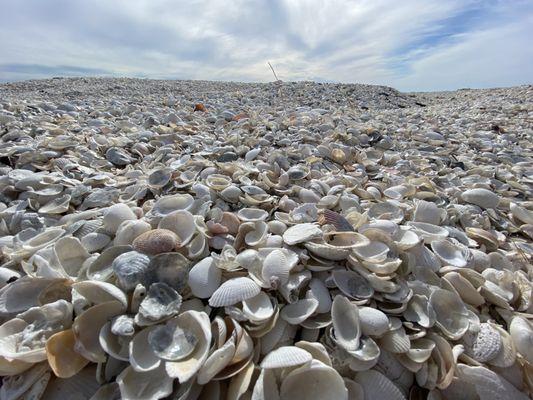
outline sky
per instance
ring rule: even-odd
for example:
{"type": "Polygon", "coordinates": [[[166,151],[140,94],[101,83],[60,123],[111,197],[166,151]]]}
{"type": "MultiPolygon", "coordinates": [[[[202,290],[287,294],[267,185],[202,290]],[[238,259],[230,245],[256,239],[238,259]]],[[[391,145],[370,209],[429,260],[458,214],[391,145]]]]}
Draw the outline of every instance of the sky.
{"type": "Polygon", "coordinates": [[[533,0],[186,0],[0,0],[0,82],[63,76],[110,76],[171,79],[227,80],[249,82],[267,82],[275,80],[267,62],[272,64],[279,78],[284,81],[310,80],[324,82],[383,84],[404,91],[426,91],[509,86],[533,83],[533,0]]]}

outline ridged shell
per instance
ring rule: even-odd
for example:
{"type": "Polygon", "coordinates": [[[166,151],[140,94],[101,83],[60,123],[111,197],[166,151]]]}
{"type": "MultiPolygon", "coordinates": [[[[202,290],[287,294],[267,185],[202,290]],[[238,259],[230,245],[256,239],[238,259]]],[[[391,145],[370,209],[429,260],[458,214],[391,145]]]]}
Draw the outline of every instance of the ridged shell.
{"type": "Polygon", "coordinates": [[[294,346],[282,346],[277,349],[272,351],[265,356],[260,364],[261,368],[264,369],[285,368],[300,365],[306,363],[312,360],[312,355],[305,350],[294,346]]]}
{"type": "Polygon", "coordinates": [[[361,331],[364,335],[369,336],[373,336],[378,337],[383,335],[389,328],[389,320],[385,313],[381,311],[371,307],[359,307],[359,320],[361,331]]]}
{"type": "Polygon", "coordinates": [[[286,256],[281,250],[276,249],[267,255],[264,260],[261,274],[263,280],[273,288],[276,288],[288,282],[291,267],[286,256]]]}
{"type": "Polygon", "coordinates": [[[209,300],[209,305],[213,307],[221,307],[233,305],[242,301],[256,296],[261,290],[259,286],[251,279],[244,277],[240,277],[231,279],[223,283],[212,295],[209,300]]]}
{"type": "Polygon", "coordinates": [[[376,399],[399,400],[406,400],[406,398],[397,386],[380,372],[373,370],[369,370],[367,371],[362,371],[357,373],[354,379],[355,382],[362,386],[365,395],[365,399],[376,399]]]}
{"type": "Polygon", "coordinates": [[[103,222],[104,227],[108,232],[112,233],[116,233],[119,227],[124,221],[131,220],[136,220],[137,218],[133,211],[126,204],[118,203],[120,204],[115,204],[108,208],[104,215],[103,222]]]}
{"type": "Polygon", "coordinates": [[[146,284],[150,277],[148,267],[150,260],[147,255],[135,251],[131,251],[119,255],[112,263],[112,267],[118,283],[124,290],[129,291],[133,290],[138,283],[146,284]]]}
{"type": "Polygon", "coordinates": [[[144,233],[140,235],[133,241],[132,245],[135,250],[142,253],[153,255],[162,253],[171,252],[181,245],[178,236],[173,232],[167,229],[156,229],[144,233]]]}
{"type": "Polygon", "coordinates": [[[201,298],[209,298],[219,288],[222,276],[222,270],[217,267],[212,257],[208,257],[195,264],[189,272],[188,283],[194,296],[201,298]]]}
{"type": "Polygon", "coordinates": [[[466,353],[478,362],[484,363],[495,358],[500,351],[502,346],[502,341],[499,333],[495,330],[487,323],[480,324],[478,332],[469,332],[463,337],[463,341],[466,353]]]}

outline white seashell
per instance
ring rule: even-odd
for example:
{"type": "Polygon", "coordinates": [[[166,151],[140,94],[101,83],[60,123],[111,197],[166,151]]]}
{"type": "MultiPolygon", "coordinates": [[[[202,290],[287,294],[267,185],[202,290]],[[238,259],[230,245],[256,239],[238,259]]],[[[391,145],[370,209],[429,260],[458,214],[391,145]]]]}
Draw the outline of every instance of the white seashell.
{"type": "Polygon", "coordinates": [[[129,361],[129,345],[131,341],[132,337],[130,336],[118,336],[113,333],[111,328],[112,324],[111,322],[108,322],[101,327],[99,334],[99,342],[105,352],[112,357],[117,360],[125,361],[129,361]]]}
{"type": "Polygon", "coordinates": [[[307,363],[312,360],[312,355],[305,350],[294,346],[283,346],[270,352],[265,356],[260,364],[262,369],[270,369],[291,367],[307,363]]]}
{"type": "Polygon", "coordinates": [[[222,284],[212,295],[209,300],[209,305],[213,307],[221,307],[233,305],[244,300],[251,298],[259,294],[261,288],[252,280],[245,277],[236,278],[230,279],[222,284]]]}
{"type": "Polygon", "coordinates": [[[281,384],[280,391],[280,400],[302,400],[311,398],[320,399],[329,399],[348,400],[348,391],[340,374],[334,369],[324,364],[317,360],[312,360],[310,364],[303,366],[292,371],[287,375],[281,384]],[[309,386],[304,383],[307,379],[315,384],[309,386]]]}
{"type": "Polygon", "coordinates": [[[429,244],[434,240],[440,240],[444,239],[449,236],[449,231],[442,227],[435,225],[423,222],[408,222],[408,224],[419,236],[424,242],[429,244]]]}
{"type": "Polygon", "coordinates": [[[102,233],[93,232],[86,235],[81,238],[81,243],[84,248],[90,253],[100,250],[107,246],[111,242],[111,238],[107,235],[102,233]]]}
{"type": "Polygon", "coordinates": [[[513,202],[510,203],[510,207],[511,213],[512,213],[514,218],[517,219],[525,224],[533,224],[533,212],[513,202]]]}
{"type": "Polygon", "coordinates": [[[389,328],[389,320],[387,316],[381,311],[374,308],[368,307],[359,307],[359,318],[360,328],[363,335],[369,336],[381,337],[389,328]]]}
{"type": "Polygon", "coordinates": [[[190,329],[180,327],[177,320],[173,319],[168,321],[165,325],[157,325],[148,331],[147,341],[152,352],[158,357],[164,360],[173,361],[178,361],[187,358],[194,350],[199,340],[190,329]]]}
{"type": "Polygon", "coordinates": [[[163,217],[160,221],[158,225],[158,229],[165,229],[169,230],[173,232],[178,236],[181,246],[187,245],[191,240],[193,236],[196,231],[196,226],[193,214],[186,210],[177,210],[163,217]]]}
{"type": "Polygon", "coordinates": [[[533,328],[530,322],[524,318],[519,316],[515,316],[512,320],[509,327],[509,332],[518,352],[530,363],[533,364],[533,328]]]}
{"type": "Polygon", "coordinates": [[[496,194],[486,189],[482,188],[475,188],[468,190],[464,191],[461,195],[462,200],[472,204],[478,205],[480,207],[487,209],[492,208],[496,208],[500,201],[500,197],[496,194]]]}
{"type": "Polygon", "coordinates": [[[475,307],[477,307],[485,303],[485,299],[479,293],[469,280],[465,278],[460,274],[454,271],[447,273],[442,277],[451,284],[457,292],[462,299],[467,303],[475,307]]]}
{"type": "Polygon", "coordinates": [[[144,329],[137,333],[129,343],[129,361],[133,369],[138,372],[145,372],[153,370],[157,368],[161,365],[161,359],[153,350],[149,342],[149,336],[157,327],[152,326],[144,329]]]}
{"type": "Polygon", "coordinates": [[[464,267],[468,264],[465,256],[465,250],[458,247],[459,246],[454,245],[447,240],[435,240],[431,242],[431,247],[433,251],[445,265],[448,265],[456,267],[464,267]]]}
{"type": "Polygon", "coordinates": [[[0,267],[0,289],[4,287],[8,284],[20,278],[21,276],[19,272],[4,267],[0,267]]]}
{"type": "Polygon", "coordinates": [[[147,372],[138,372],[134,370],[132,366],[128,366],[118,375],[116,379],[120,389],[121,398],[124,400],[157,400],[166,397],[172,393],[173,383],[173,379],[168,376],[163,366],[147,372]]]}
{"type": "Polygon", "coordinates": [[[188,283],[194,296],[201,298],[210,298],[220,285],[222,275],[222,271],[216,265],[211,257],[207,257],[202,260],[193,266],[189,273],[188,279],[188,283]]]}
{"type": "Polygon", "coordinates": [[[400,400],[406,400],[406,398],[397,386],[392,383],[389,379],[379,372],[374,370],[358,372],[353,380],[363,388],[365,399],[377,399],[400,400]]]}
{"type": "Polygon", "coordinates": [[[252,400],[279,400],[279,390],[274,371],[270,369],[262,369],[258,377],[254,386],[252,396],[252,400]]]}
{"type": "Polygon", "coordinates": [[[232,360],[235,354],[236,346],[233,336],[227,341],[221,347],[212,352],[198,372],[197,379],[199,384],[205,384],[210,381],[227,366],[232,360]]]}
{"type": "Polygon", "coordinates": [[[354,299],[364,299],[372,297],[374,293],[374,290],[364,277],[354,271],[344,270],[335,270],[332,275],[335,283],[342,293],[354,299]]]}
{"type": "Polygon", "coordinates": [[[209,316],[203,312],[186,311],[176,317],[176,324],[185,328],[191,332],[191,333],[198,341],[192,353],[182,360],[176,361],[167,361],[165,365],[166,370],[169,376],[173,378],[178,378],[180,382],[185,382],[195,375],[199,370],[207,358],[212,337],[209,316]]]}
{"type": "Polygon", "coordinates": [[[457,340],[465,334],[469,326],[468,313],[463,303],[457,294],[443,289],[437,289],[430,294],[429,302],[436,313],[436,325],[441,329],[445,336],[453,340],[457,340]]]}
{"type": "Polygon", "coordinates": [[[434,225],[439,225],[443,221],[446,216],[446,211],[438,207],[435,203],[422,200],[415,200],[415,209],[413,217],[413,221],[419,222],[423,222],[428,223],[434,225]]]}
{"type": "Polygon", "coordinates": [[[308,318],[315,312],[318,307],[318,300],[311,298],[305,298],[297,301],[293,303],[285,305],[280,312],[280,317],[292,325],[299,325],[308,318]]]}
{"type": "Polygon", "coordinates": [[[106,282],[90,280],[77,282],[72,285],[72,288],[92,303],[97,304],[113,301],[118,301],[123,307],[125,311],[128,305],[128,300],[125,293],[120,289],[114,285],[106,282]]]}
{"type": "Polygon", "coordinates": [[[313,278],[309,283],[309,289],[308,294],[314,298],[318,301],[318,306],[315,312],[319,314],[329,312],[331,309],[332,301],[331,296],[329,290],[325,284],[319,279],[313,278]]]}
{"type": "Polygon", "coordinates": [[[283,239],[286,244],[291,245],[295,245],[304,242],[319,238],[321,238],[323,234],[321,229],[317,225],[310,223],[301,223],[293,226],[287,229],[283,234],[283,239]]]}
{"type": "Polygon", "coordinates": [[[528,397],[523,393],[519,391],[509,382],[494,372],[482,366],[468,366],[461,363],[457,365],[458,374],[460,378],[474,385],[479,396],[483,399],[501,399],[526,400],[528,397]]]}
{"type": "Polygon", "coordinates": [[[284,252],[276,249],[270,253],[265,257],[261,271],[261,275],[264,281],[274,289],[287,283],[292,266],[290,265],[284,252]]]}
{"type": "Polygon", "coordinates": [[[240,220],[244,222],[249,222],[264,221],[268,216],[268,212],[264,210],[256,208],[243,208],[237,212],[237,215],[240,220]]]}
{"type": "Polygon", "coordinates": [[[502,341],[499,333],[487,323],[480,324],[477,332],[473,331],[468,331],[462,339],[466,354],[470,356],[475,360],[484,363],[495,358],[501,350],[502,346],[502,341]]]}
{"type": "Polygon", "coordinates": [[[351,303],[345,296],[338,295],[334,298],[331,310],[331,314],[336,342],[344,349],[350,351],[354,351],[358,349],[360,345],[361,327],[359,319],[359,310],[357,306],[351,303]]]}
{"type": "Polygon", "coordinates": [[[125,221],[132,220],[136,220],[137,218],[133,211],[126,204],[121,203],[115,204],[108,208],[104,215],[103,222],[104,228],[109,232],[113,234],[116,233],[120,225],[125,221]]]}
{"type": "Polygon", "coordinates": [[[379,263],[385,261],[390,250],[388,246],[384,243],[377,241],[373,241],[367,244],[353,249],[353,253],[360,259],[366,261],[374,263],[379,263]]]}
{"type": "Polygon", "coordinates": [[[270,298],[266,293],[261,291],[259,294],[251,298],[242,301],[243,313],[247,316],[249,320],[255,322],[259,322],[267,320],[274,315],[274,306],[270,298]]]}
{"type": "Polygon", "coordinates": [[[154,204],[150,212],[153,216],[161,218],[172,213],[177,210],[189,210],[192,206],[194,202],[194,198],[188,194],[175,194],[177,195],[165,196],[158,199],[154,204]]]}
{"type": "Polygon", "coordinates": [[[145,221],[141,220],[126,220],[119,226],[114,239],[114,245],[116,246],[131,245],[136,238],[142,234],[151,230],[152,228],[150,224],[145,221]]]}

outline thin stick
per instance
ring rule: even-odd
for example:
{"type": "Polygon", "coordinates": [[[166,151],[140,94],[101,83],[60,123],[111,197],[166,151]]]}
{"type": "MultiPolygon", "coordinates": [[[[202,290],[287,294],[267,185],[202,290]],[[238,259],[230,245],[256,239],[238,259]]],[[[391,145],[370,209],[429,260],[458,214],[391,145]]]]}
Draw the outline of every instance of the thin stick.
{"type": "Polygon", "coordinates": [[[270,62],[267,62],[275,77],[276,81],[279,81],[279,78],[277,76],[275,71],[270,62]]]}

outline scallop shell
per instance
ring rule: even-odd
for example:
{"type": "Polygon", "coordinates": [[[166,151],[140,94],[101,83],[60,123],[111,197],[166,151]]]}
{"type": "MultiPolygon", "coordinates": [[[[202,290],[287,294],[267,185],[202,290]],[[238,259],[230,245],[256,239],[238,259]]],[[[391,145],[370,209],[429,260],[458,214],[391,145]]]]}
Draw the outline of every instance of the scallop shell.
{"type": "Polygon", "coordinates": [[[220,307],[233,305],[244,300],[251,298],[259,294],[260,288],[252,279],[242,277],[230,279],[223,283],[211,296],[209,300],[209,305],[213,307],[220,307]]]}
{"type": "Polygon", "coordinates": [[[465,348],[465,352],[475,360],[484,363],[495,358],[501,350],[502,345],[502,341],[499,333],[495,330],[487,323],[480,324],[477,332],[469,332],[462,338],[465,348]]]}
{"type": "Polygon", "coordinates": [[[284,252],[276,249],[270,253],[265,257],[261,271],[262,279],[273,288],[276,288],[287,283],[292,266],[291,266],[284,252]]]}
{"type": "Polygon", "coordinates": [[[115,258],[112,264],[112,268],[115,274],[118,284],[126,291],[130,291],[134,289],[137,284],[145,282],[150,279],[148,265],[149,267],[150,260],[147,255],[134,251],[130,251],[121,254],[115,258]]]}

